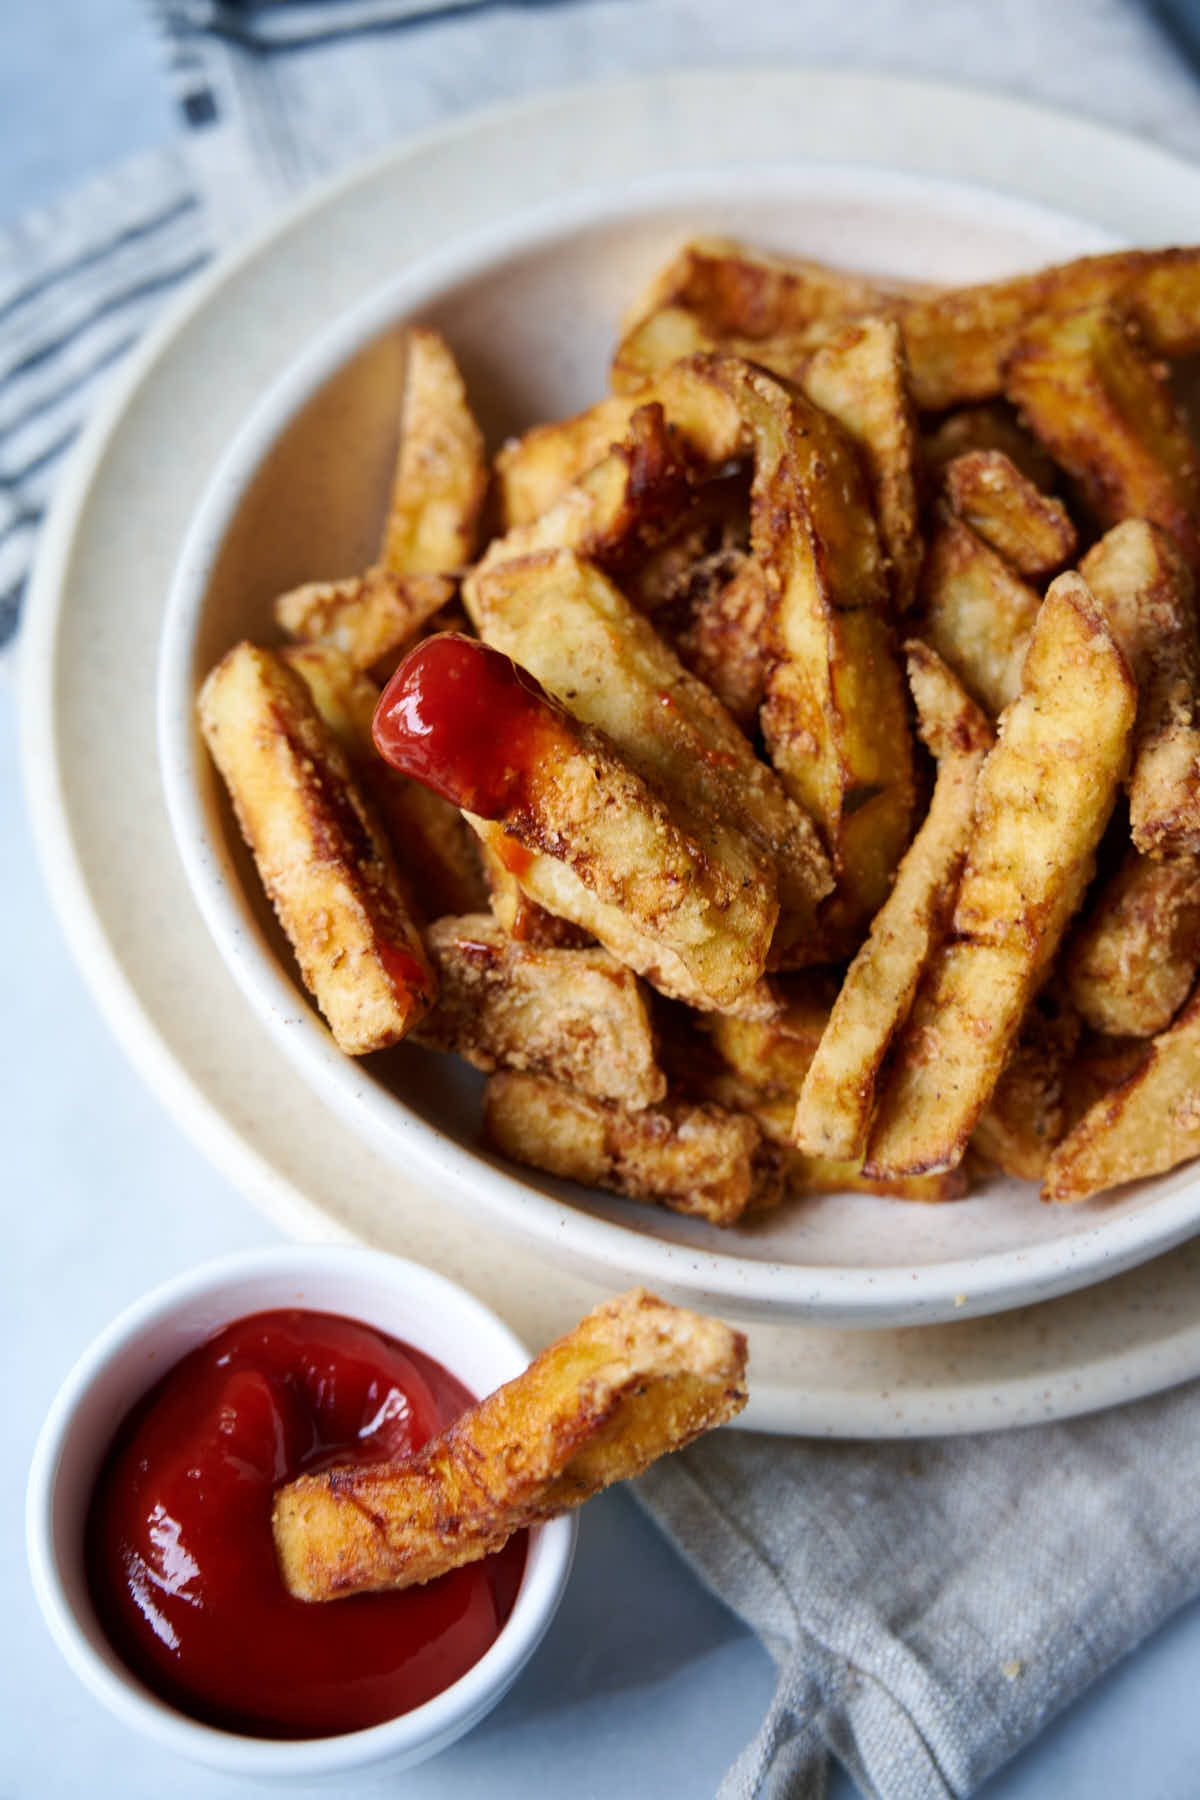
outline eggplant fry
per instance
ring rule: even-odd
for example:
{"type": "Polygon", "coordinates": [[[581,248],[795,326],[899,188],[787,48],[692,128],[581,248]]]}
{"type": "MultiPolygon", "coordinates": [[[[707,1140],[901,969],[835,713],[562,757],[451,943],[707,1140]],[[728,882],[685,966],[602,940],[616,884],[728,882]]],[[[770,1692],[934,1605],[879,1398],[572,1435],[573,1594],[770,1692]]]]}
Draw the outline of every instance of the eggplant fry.
{"type": "Polygon", "coordinates": [[[1049,1161],[1042,1191],[1043,1200],[1073,1203],[1127,1182],[1167,1171],[1200,1153],[1200,991],[1195,992],[1172,1026],[1152,1040],[1148,1055],[1121,1084],[1095,1102],[1057,1147],[1049,1161]]]}
{"type": "Polygon", "coordinates": [[[1096,851],[1124,772],[1137,699],[1132,677],[1101,610],[1078,574],[1064,574],[1052,584],[1037,620],[1025,665],[1021,694],[1002,716],[996,743],[978,776],[972,834],[949,937],[926,969],[898,1045],[869,1141],[865,1171],[876,1176],[932,1172],[957,1165],[1000,1076],[1024,1016],[1091,877],[1096,851]]]}
{"type": "Polygon", "coordinates": [[[731,1419],[745,1406],[746,1339],[724,1325],[635,1289],[594,1309],[574,1330],[542,1352],[524,1372],[483,1400],[404,1461],[377,1467],[352,1466],[301,1477],[278,1490],[271,1521],[284,1583],[297,1598],[315,1601],[424,1583],[501,1548],[514,1533],[554,1517],[731,1419]]]}
{"type": "Polygon", "coordinates": [[[379,560],[385,569],[402,576],[452,573],[468,565],[476,552],[479,520],[489,480],[482,435],[472,412],[461,375],[449,346],[434,329],[413,326],[407,333],[399,449],[379,560]]]}
{"type": "Polygon", "coordinates": [[[1131,835],[1137,848],[1152,857],[1200,854],[1200,643],[1197,638],[1193,583],[1185,562],[1164,533],[1142,519],[1128,519],[1108,532],[1087,554],[1079,569],[1104,611],[1137,682],[1139,696],[1128,785],[1131,835]]]}
{"type": "Polygon", "coordinates": [[[242,642],[227,654],[205,680],[198,702],[203,737],[229,790],[238,822],[271,902],[295,952],[303,978],[342,1050],[358,1056],[390,1045],[412,1029],[434,1001],[435,981],[385,835],[354,781],[345,752],[319,714],[302,678],[273,653],[242,642]]]}
{"type": "Polygon", "coordinates": [[[438,919],[425,933],[426,949],[438,977],[439,999],[416,1033],[416,1040],[428,1047],[457,1054],[487,1073],[502,1068],[536,1072],[576,1086],[582,1093],[637,1109],[664,1099],[667,1080],[656,1062],[653,1032],[643,992],[634,973],[602,949],[546,947],[513,941],[488,914],[438,919]]]}
{"type": "Polygon", "coordinates": [[[918,730],[937,759],[937,776],[928,812],[899,865],[893,886],[849,968],[801,1089],[793,1126],[794,1144],[811,1156],[861,1161],[866,1151],[878,1077],[889,1048],[907,1018],[923,969],[944,935],[953,908],[972,825],[977,779],[995,737],[988,721],[943,662],[925,645],[914,640],[907,646],[910,680],[918,710],[918,730]]]}

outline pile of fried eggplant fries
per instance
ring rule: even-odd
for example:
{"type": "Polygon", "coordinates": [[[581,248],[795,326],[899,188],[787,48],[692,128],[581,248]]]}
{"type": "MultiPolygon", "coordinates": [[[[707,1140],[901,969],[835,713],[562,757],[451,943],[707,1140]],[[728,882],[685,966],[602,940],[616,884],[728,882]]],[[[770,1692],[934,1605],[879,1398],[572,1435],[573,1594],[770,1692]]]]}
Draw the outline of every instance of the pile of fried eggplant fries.
{"type": "Polygon", "coordinates": [[[1200,1154],[1200,680],[1194,580],[1200,553],[1200,464],[1182,395],[1187,358],[1200,350],[1200,249],[1119,252],[972,289],[913,291],[723,240],[695,240],[663,267],[621,328],[609,394],[582,415],[537,426],[488,456],[450,347],[428,326],[408,330],[397,471],[376,565],[278,598],[281,648],[238,644],[210,674],[199,697],[202,727],[302,974],[340,1046],[358,1056],[407,1036],[486,1070],[485,1127],[491,1144],[516,1161],[730,1226],[798,1194],[857,1190],[937,1202],[1000,1170],[1074,1202],[1200,1154]],[[413,646],[445,632],[484,641],[530,674],[570,723],[517,808],[467,812],[382,760],[371,733],[382,686],[413,646]]]}

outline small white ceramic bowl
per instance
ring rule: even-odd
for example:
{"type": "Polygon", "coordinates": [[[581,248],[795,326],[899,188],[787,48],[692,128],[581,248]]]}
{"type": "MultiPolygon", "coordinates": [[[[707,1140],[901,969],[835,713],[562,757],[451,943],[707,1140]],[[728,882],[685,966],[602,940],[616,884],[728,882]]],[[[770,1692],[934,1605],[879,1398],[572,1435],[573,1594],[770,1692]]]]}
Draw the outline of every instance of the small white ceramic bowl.
{"type": "Polygon", "coordinates": [[[530,1353],[497,1317],[462,1289],[424,1267],[375,1250],[308,1245],[271,1248],[213,1262],[157,1288],[120,1315],[78,1360],[56,1397],[35,1449],[27,1495],[27,1547],[35,1591],[52,1636],[79,1679],[125,1724],[158,1745],[226,1773],[296,1782],[334,1776],[381,1761],[398,1770],[428,1759],[464,1734],[499,1702],[535,1650],[557,1609],[571,1567],[577,1528],[572,1514],[533,1530],[522,1582],[510,1617],[485,1655],[459,1680],[425,1704],[380,1725],[336,1736],[301,1740],[269,1740],[231,1733],[198,1723],[161,1700],[131,1673],[107,1640],[90,1600],[84,1568],[84,1521],[99,1469],[119,1424],[138,1399],[181,1358],[226,1324],[261,1311],[290,1306],[335,1313],[366,1322],[428,1354],[481,1396],[524,1369],[530,1353]]]}

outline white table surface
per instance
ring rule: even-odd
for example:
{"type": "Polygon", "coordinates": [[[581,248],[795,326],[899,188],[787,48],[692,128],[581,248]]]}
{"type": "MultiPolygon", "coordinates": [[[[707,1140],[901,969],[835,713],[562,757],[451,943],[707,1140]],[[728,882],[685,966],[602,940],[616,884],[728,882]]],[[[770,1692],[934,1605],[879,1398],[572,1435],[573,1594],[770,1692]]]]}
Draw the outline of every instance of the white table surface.
{"type": "MultiPolygon", "coordinates": [[[[0,1644],[0,1800],[44,1800],[76,1795],[212,1800],[260,1791],[145,1750],[111,1720],[67,1672],[40,1623],[24,1566],[23,1486],[34,1437],[54,1389],[76,1355],[113,1313],[154,1282],[213,1255],[270,1241],[274,1230],[200,1158],[123,1059],[69,957],[36,865],[23,807],[16,741],[17,681],[12,667],[0,685],[0,842],[3,846],[0,1103],[9,1245],[0,1338],[14,1420],[0,1482],[0,1577],[4,1624],[0,1644]]],[[[515,1690],[483,1727],[432,1763],[383,1785],[414,1800],[524,1800],[532,1792],[581,1800],[708,1797],[768,1703],[773,1670],[758,1642],[703,1589],[629,1497],[615,1493],[585,1510],[575,1573],[555,1626],[515,1690]]],[[[163,141],[173,127],[138,0],[57,0],[30,10],[10,0],[0,11],[0,226],[118,156],[163,141]]],[[[1079,1800],[1110,1796],[1181,1800],[1200,1794],[1200,1605],[1184,1610],[985,1787],[986,1800],[1079,1800]]],[[[346,1796],[383,1790],[366,1779],[338,1784],[346,1796]]],[[[850,1783],[835,1777],[830,1800],[850,1800],[850,1783]]]]}

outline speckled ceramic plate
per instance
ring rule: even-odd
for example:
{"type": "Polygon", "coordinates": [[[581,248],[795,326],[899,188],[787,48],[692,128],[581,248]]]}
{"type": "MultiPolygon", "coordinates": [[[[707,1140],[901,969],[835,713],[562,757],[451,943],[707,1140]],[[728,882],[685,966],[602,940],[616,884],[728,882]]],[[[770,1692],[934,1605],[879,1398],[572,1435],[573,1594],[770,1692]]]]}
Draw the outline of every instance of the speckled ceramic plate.
{"type": "MultiPolygon", "coordinates": [[[[109,413],[91,429],[47,535],[26,639],[26,749],[33,808],[48,873],[72,941],[101,1002],[148,1079],[225,1170],[290,1229],[388,1243],[464,1279],[530,1338],[545,1337],[619,1276],[646,1275],[662,1286],[755,1319],[753,1424],[845,1433],[963,1429],[1080,1410],[1181,1379],[1200,1368],[1200,1310],[1191,1305],[1194,1252],[1188,1249],[1085,1294],[981,1320],[967,1314],[1093,1282],[1190,1234],[1197,1205],[1184,1176],[1142,1200],[1112,1202],[1049,1229],[1031,1193],[929,1212],[876,1202],[802,1209],[784,1246],[745,1241],[732,1251],[618,1202],[587,1204],[495,1174],[517,1192],[512,1204],[480,1203],[448,1163],[435,1164],[410,1133],[392,1141],[370,1122],[358,1098],[334,1097],[230,978],[189,893],[169,832],[154,752],[154,663],[163,602],[196,502],[264,394],[345,309],[397,279],[391,302],[456,306],[489,259],[518,284],[550,246],[538,283],[559,308],[579,303],[573,278],[555,293],[563,231],[588,244],[605,322],[671,233],[704,223],[903,273],[965,278],[1122,238],[1180,239],[1195,229],[1197,172],[1129,139],[1010,103],[915,83],[780,72],[664,78],[558,96],[479,119],[378,161],[313,201],[204,283],[143,350],[109,413]],[[719,115],[740,166],[711,168],[710,120],[719,115]],[[887,1330],[819,1330],[803,1318],[889,1321],[887,1330]],[[954,1315],[953,1323],[896,1330],[895,1321],[954,1315]],[[835,153],[843,162],[817,181],[812,163],[835,153]],[[636,228],[613,216],[614,183],[636,228]],[[970,196],[945,178],[982,184],[970,196]],[[886,1256],[871,1238],[893,1234],[886,1256]]],[[[585,356],[562,337],[545,348],[546,392],[520,393],[535,411],[595,392],[600,372],[594,330],[585,356]]],[[[423,1128],[470,1155],[439,1118],[423,1128]]]]}

